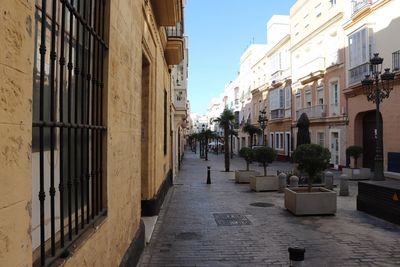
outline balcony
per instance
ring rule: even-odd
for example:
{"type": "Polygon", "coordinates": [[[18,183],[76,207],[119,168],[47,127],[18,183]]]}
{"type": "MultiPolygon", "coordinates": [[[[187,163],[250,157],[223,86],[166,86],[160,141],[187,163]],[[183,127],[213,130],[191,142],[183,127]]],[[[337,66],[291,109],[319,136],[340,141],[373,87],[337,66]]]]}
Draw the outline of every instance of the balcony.
{"type": "Polygon", "coordinates": [[[365,78],[366,77],[364,76],[369,74],[369,63],[365,63],[349,70],[348,77],[348,85],[351,85],[356,83],[361,82],[361,80],[365,78]]]}
{"type": "Polygon", "coordinates": [[[186,90],[184,89],[175,89],[174,92],[175,90],[174,104],[176,109],[179,110],[186,110],[186,90]]]}
{"type": "Polygon", "coordinates": [[[399,71],[400,69],[400,50],[398,51],[397,51],[393,53],[392,54],[392,67],[393,71],[399,71]]]}
{"type": "Polygon", "coordinates": [[[278,109],[274,110],[271,110],[271,120],[277,119],[281,119],[285,117],[285,110],[283,109],[278,109]]]}
{"type": "Polygon", "coordinates": [[[275,81],[279,81],[281,79],[282,75],[282,70],[278,70],[274,72],[271,74],[271,80],[275,81]]]}
{"type": "Polygon", "coordinates": [[[352,15],[356,14],[359,11],[365,7],[370,5],[373,1],[371,0],[352,0],[352,15]]]}
{"type": "Polygon", "coordinates": [[[168,65],[177,65],[182,62],[182,61],[184,57],[184,45],[183,26],[181,22],[180,22],[173,26],[169,26],[164,29],[166,29],[167,39],[167,43],[165,53],[166,60],[168,65]]]}
{"type": "Polygon", "coordinates": [[[183,8],[182,4],[182,0],[151,0],[151,2],[157,21],[160,26],[172,26],[176,25],[179,21],[182,21],[182,13],[183,8]]]}
{"type": "Polygon", "coordinates": [[[317,105],[313,106],[297,110],[296,113],[296,120],[298,120],[301,115],[301,114],[306,113],[309,119],[314,119],[325,118],[326,116],[326,109],[327,109],[326,105],[317,105]]]}

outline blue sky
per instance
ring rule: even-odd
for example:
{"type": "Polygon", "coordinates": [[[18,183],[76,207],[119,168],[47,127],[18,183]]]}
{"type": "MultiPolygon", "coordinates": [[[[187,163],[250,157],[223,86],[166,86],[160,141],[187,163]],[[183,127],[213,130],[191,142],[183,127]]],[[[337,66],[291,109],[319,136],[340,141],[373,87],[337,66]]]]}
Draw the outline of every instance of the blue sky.
{"type": "Polygon", "coordinates": [[[191,105],[191,112],[204,114],[207,110],[208,104],[211,98],[220,94],[223,90],[225,84],[234,79],[239,68],[239,60],[241,55],[251,43],[266,43],[266,24],[270,17],[275,14],[284,15],[289,15],[289,11],[295,0],[187,0],[185,8],[185,31],[189,38],[188,46],[189,50],[189,73],[188,88],[189,98],[191,105]]]}

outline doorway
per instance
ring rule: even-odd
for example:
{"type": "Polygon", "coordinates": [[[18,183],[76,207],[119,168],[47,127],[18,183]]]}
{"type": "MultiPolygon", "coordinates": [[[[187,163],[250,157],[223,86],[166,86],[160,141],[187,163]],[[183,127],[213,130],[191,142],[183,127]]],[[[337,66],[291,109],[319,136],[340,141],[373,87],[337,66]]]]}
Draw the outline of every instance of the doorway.
{"type": "Polygon", "coordinates": [[[372,172],[374,169],[374,163],[376,143],[376,114],[375,110],[367,112],[366,112],[363,118],[362,124],[363,136],[363,167],[366,168],[371,168],[372,172]]]}
{"type": "Polygon", "coordinates": [[[339,164],[339,132],[335,131],[332,131],[331,134],[331,144],[330,148],[331,156],[331,164],[333,164],[335,168],[337,168],[339,164]]]}

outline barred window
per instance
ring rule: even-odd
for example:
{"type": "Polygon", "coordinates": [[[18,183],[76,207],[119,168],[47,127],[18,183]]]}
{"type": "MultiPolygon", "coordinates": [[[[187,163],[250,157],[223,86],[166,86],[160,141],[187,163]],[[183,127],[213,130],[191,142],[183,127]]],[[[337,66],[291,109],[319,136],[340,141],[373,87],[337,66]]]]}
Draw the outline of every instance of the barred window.
{"type": "Polygon", "coordinates": [[[106,129],[103,124],[104,62],[107,46],[104,40],[105,25],[104,18],[106,4],[104,0],[36,0],[35,23],[35,45],[33,78],[32,173],[33,194],[32,198],[32,247],[35,266],[47,266],[66,251],[73,241],[100,216],[105,214],[104,198],[105,190],[105,179],[102,168],[103,163],[103,137],[106,129]]]}

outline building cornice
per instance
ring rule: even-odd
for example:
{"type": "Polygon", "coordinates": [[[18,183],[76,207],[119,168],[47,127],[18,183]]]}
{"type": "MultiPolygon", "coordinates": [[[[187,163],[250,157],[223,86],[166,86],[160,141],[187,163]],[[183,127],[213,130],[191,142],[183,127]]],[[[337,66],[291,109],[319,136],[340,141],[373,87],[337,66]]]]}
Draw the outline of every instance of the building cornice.
{"type": "Polygon", "coordinates": [[[392,1],[390,0],[384,0],[376,2],[372,5],[368,5],[360,10],[356,12],[356,14],[351,17],[351,20],[344,24],[343,29],[346,30],[350,29],[351,28],[363,19],[368,16],[373,12],[382,7],[392,1]]]}
{"type": "Polygon", "coordinates": [[[268,57],[275,53],[276,51],[283,47],[286,43],[290,41],[290,34],[288,34],[283,38],[275,45],[266,53],[266,57],[267,55],[268,57]]]}
{"type": "Polygon", "coordinates": [[[291,47],[290,50],[292,52],[294,51],[303,45],[308,41],[312,39],[335,23],[336,22],[340,21],[340,19],[342,19],[344,14],[343,12],[339,12],[339,13],[330,19],[320,27],[317,28],[312,32],[304,38],[291,47]]]}

